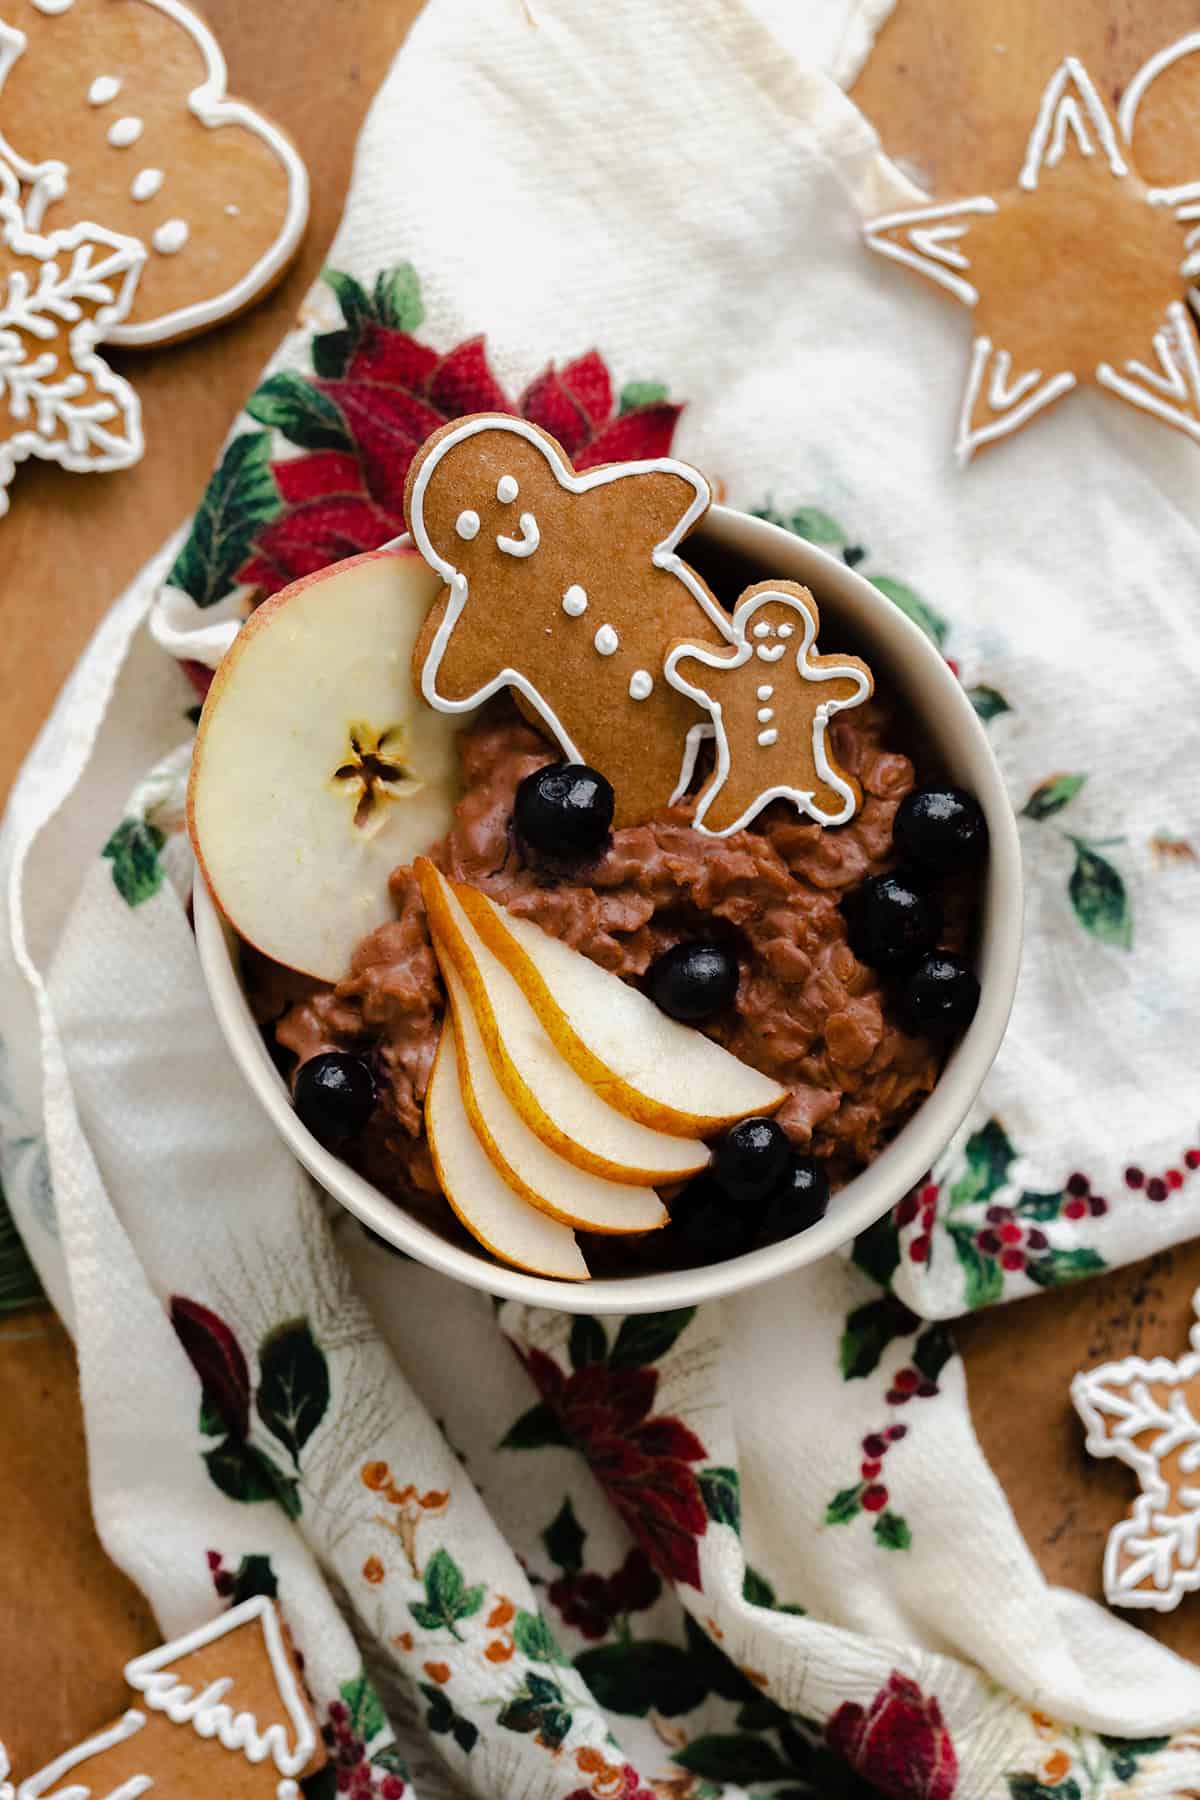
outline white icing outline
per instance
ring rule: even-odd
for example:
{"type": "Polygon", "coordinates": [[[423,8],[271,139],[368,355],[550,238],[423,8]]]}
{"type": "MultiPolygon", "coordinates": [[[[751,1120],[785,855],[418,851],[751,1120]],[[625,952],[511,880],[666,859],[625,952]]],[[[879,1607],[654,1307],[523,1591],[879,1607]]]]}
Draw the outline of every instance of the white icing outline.
{"type": "Polygon", "coordinates": [[[1153,345],[1162,370],[1161,375],[1134,359],[1126,361],[1123,375],[1106,362],[1098,365],[1095,373],[1098,382],[1140,409],[1152,413],[1200,441],[1200,361],[1191,320],[1183,302],[1173,301],[1167,307],[1167,324],[1154,334],[1153,345]],[[1171,395],[1190,402],[1190,410],[1171,404],[1171,395]]]}
{"type": "MultiPolygon", "coordinates": [[[[667,655],[664,672],[669,683],[708,712],[716,745],[715,774],[702,793],[692,822],[695,829],[709,836],[726,837],[745,827],[772,800],[785,798],[823,827],[846,823],[856,810],[859,800],[853,788],[829,761],[826,738],[829,721],[836,713],[863,703],[873,691],[872,679],[855,665],[812,666],[807,658],[817,636],[817,619],[814,608],[795,593],[767,588],[741,598],[732,613],[733,655],[705,646],[679,643],[667,655]],[[780,783],[761,792],[737,819],[718,832],[704,825],[705,816],[730,775],[731,759],[722,706],[704,690],[685,680],[679,672],[680,662],[693,659],[710,668],[724,671],[739,668],[749,660],[753,651],[745,626],[759,606],[782,603],[800,615],[804,627],[795,655],[797,672],[805,681],[814,682],[842,677],[854,680],[857,690],[849,699],[824,701],[816,707],[812,724],[813,759],[818,775],[844,799],[841,810],[828,814],[816,805],[813,793],[780,783]]],[[[771,734],[759,733],[759,742],[771,734]]]]}
{"type": "Polygon", "coordinates": [[[258,1594],[173,1642],[129,1661],[123,1673],[127,1684],[142,1694],[149,1709],[163,1713],[175,1723],[190,1723],[200,1738],[215,1738],[227,1749],[240,1753],[254,1765],[270,1759],[281,1775],[296,1778],[307,1766],[317,1746],[316,1732],[292,1661],[288,1653],[275,1605],[268,1597],[258,1594]],[[278,1695],[295,1736],[295,1748],[289,1746],[286,1726],[273,1722],[261,1730],[253,1714],[235,1712],[221,1699],[233,1678],[215,1681],[197,1695],[168,1666],[256,1620],[260,1622],[278,1695]]]}
{"type": "MultiPolygon", "coordinates": [[[[946,266],[950,259],[947,253],[928,249],[923,242],[940,221],[995,214],[1000,208],[992,196],[980,195],[971,198],[922,208],[902,210],[877,217],[863,227],[865,243],[868,247],[921,273],[946,289],[968,307],[974,307],[980,297],[973,284],[946,266]],[[902,231],[907,243],[899,243],[885,233],[902,231]]],[[[961,251],[955,251],[955,267],[970,268],[969,258],[961,251]]],[[[968,224],[958,227],[959,235],[965,235],[971,229],[968,224]]]]}
{"type": "MultiPolygon", "coordinates": [[[[456,701],[437,692],[437,677],[448,643],[468,601],[468,578],[438,552],[430,540],[424,517],[424,496],[434,470],[451,449],[484,431],[507,431],[525,440],[541,453],[562,489],[577,496],[620,479],[647,473],[675,474],[693,490],[693,497],[676,524],[651,551],[652,565],[676,576],[725,640],[730,641],[730,622],[693,572],[676,553],[676,546],[711,504],[711,490],[703,474],[672,457],[610,464],[576,475],[557,446],[528,421],[497,414],[472,416],[441,437],[422,462],[411,491],[408,523],[413,541],[427,563],[446,581],[450,591],[445,611],[421,671],[421,693],[434,709],[450,714],[471,712],[504,687],[514,687],[543,720],[569,761],[585,761],[560,719],[525,675],[507,665],[470,696],[456,701]]],[[[673,799],[686,788],[703,738],[711,733],[708,724],[691,727],[685,739],[680,778],[673,799]]]]}
{"type": "MultiPolygon", "coordinates": [[[[42,1769],[24,1780],[18,1785],[16,1800],[40,1800],[63,1776],[83,1763],[135,1735],[147,1722],[146,1714],[130,1708],[118,1722],[68,1750],[42,1769]]],[[[105,1796],[102,1800],[137,1800],[156,1785],[151,1777],[138,1774],[105,1796]]],[[[92,1789],[73,1784],[70,1788],[61,1791],[55,1800],[90,1800],[92,1789]]]]}
{"type": "Polygon", "coordinates": [[[1200,49],[1200,31],[1192,31],[1151,56],[1135,74],[1124,91],[1117,109],[1118,124],[1127,143],[1131,145],[1137,110],[1146,91],[1156,77],[1182,56],[1200,49]]]}
{"type": "Polygon", "coordinates": [[[498,535],[496,541],[498,548],[506,554],[520,558],[528,558],[540,547],[540,531],[535,516],[529,512],[524,512],[519,516],[520,538],[498,535]]]}
{"type": "Polygon", "coordinates": [[[1182,1514],[1165,1514],[1171,1491],[1162,1476],[1161,1459],[1184,1442],[1192,1443],[1178,1458],[1182,1473],[1200,1470],[1200,1425],[1191,1413],[1182,1389],[1200,1373],[1200,1292],[1192,1297],[1197,1321],[1189,1331],[1190,1351],[1175,1361],[1161,1356],[1148,1360],[1135,1355],[1076,1374],[1070,1388],[1071,1399],[1085,1427],[1085,1448],[1094,1457],[1119,1459],[1135,1472],[1142,1489],[1128,1516],[1111,1529],[1106,1545],[1103,1564],[1104,1597],[1114,1606],[1170,1611],[1185,1594],[1200,1587],[1200,1487],[1181,1487],[1177,1496],[1187,1507],[1182,1514]],[[1144,1384],[1167,1381],[1176,1389],[1166,1414],[1155,1409],[1144,1384]],[[1143,1448],[1134,1440],[1161,1425],[1161,1433],[1143,1448]],[[1172,1547],[1181,1545],[1183,1553],[1165,1581],[1172,1547]],[[1122,1570],[1121,1557],[1123,1552],[1135,1551],[1141,1559],[1122,1570]],[[1123,1419],[1110,1436],[1104,1429],[1105,1417],[1123,1419]],[[1129,1389],[1128,1400],[1113,1393],[1113,1388],[1129,1389]],[[1149,1589],[1138,1585],[1148,1574],[1154,1583],[1149,1589]]]}
{"type": "MultiPolygon", "coordinates": [[[[1127,175],[1129,170],[1120,150],[1110,118],[1084,65],[1075,56],[1068,56],[1061,63],[1044,90],[1017,184],[1028,193],[1036,190],[1042,166],[1055,167],[1065,153],[1065,126],[1059,115],[1065,103],[1081,129],[1077,105],[1081,99],[1096,132],[1098,141],[1113,175],[1119,178],[1127,175]],[[1074,95],[1065,92],[1071,82],[1076,90],[1074,95]],[[1046,143],[1053,127],[1054,135],[1048,150],[1046,143]]],[[[1079,138],[1080,152],[1090,157],[1093,153],[1079,138]]]]}
{"type": "MultiPolygon", "coordinates": [[[[1026,393],[1027,382],[1023,376],[1008,393],[1022,392],[1025,397],[996,422],[972,430],[971,419],[994,347],[990,338],[981,334],[974,341],[971,365],[962,400],[955,449],[960,464],[965,465],[979,447],[1013,432],[1039,411],[1048,406],[1077,385],[1076,377],[1068,371],[1062,371],[1046,379],[1034,391],[1026,393]]],[[[991,392],[1004,393],[1003,385],[997,388],[997,381],[1006,379],[1010,361],[1005,361],[1003,376],[994,371],[989,396],[989,404],[993,404],[991,392]]],[[[1007,358],[1008,352],[999,352],[996,359],[1007,358]]]]}
{"type": "MultiPolygon", "coordinates": [[[[208,129],[239,125],[266,143],[284,167],[288,190],[285,216],[278,235],[248,271],[223,292],[203,301],[186,304],[150,320],[115,325],[108,333],[108,341],[126,346],[149,345],[200,330],[241,310],[268,287],[295,254],[309,216],[309,181],[307,169],[294,146],[281,130],[251,106],[227,96],[227,67],[219,43],[206,23],[179,0],[137,0],[160,11],[190,34],[205,63],[205,78],[185,97],[188,110],[208,129]]],[[[34,165],[14,150],[0,130],[0,151],[33,189],[26,206],[29,229],[40,230],[46,207],[66,194],[70,169],[56,158],[34,165]]],[[[0,95],[8,73],[28,44],[24,33],[0,22],[0,95]]],[[[49,17],[66,15],[75,0],[33,0],[36,7],[49,17]]]]}
{"type": "Polygon", "coordinates": [[[22,271],[10,271],[0,299],[0,389],[6,389],[9,414],[17,418],[4,359],[5,351],[19,346],[17,323],[29,335],[56,337],[70,349],[70,367],[63,367],[66,359],[48,347],[43,375],[59,377],[54,385],[61,400],[69,401],[90,382],[105,400],[92,404],[88,424],[97,443],[96,454],[76,445],[69,431],[65,438],[47,436],[37,423],[0,441],[0,518],[9,510],[8,489],[18,464],[32,456],[55,463],[72,472],[95,473],[124,469],[139,461],[145,449],[139,398],[129,382],[115,373],[94,349],[99,341],[111,338],[114,323],[127,315],[146,258],[141,242],[86,222],[42,236],[29,229],[20,204],[17,175],[0,160],[0,238],[14,253],[38,259],[48,273],[56,267],[56,259],[80,251],[85,244],[106,246],[112,254],[86,271],[87,286],[110,295],[88,319],[74,301],[61,303],[54,311],[69,331],[55,334],[48,320],[43,331],[18,318],[17,310],[30,296],[28,280],[22,271]],[[106,422],[99,409],[109,402],[127,429],[127,437],[117,437],[102,428],[106,422]]]}

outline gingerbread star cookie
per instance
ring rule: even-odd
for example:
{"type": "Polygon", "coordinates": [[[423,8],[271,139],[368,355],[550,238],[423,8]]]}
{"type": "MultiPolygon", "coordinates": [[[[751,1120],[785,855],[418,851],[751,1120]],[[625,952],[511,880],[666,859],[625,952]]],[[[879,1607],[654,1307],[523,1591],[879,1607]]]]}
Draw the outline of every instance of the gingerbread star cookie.
{"type": "Polygon", "coordinates": [[[640,822],[667,805],[686,783],[709,722],[690,695],[664,679],[666,647],[684,636],[715,646],[728,641],[729,620],[700,577],[677,555],[677,546],[708,509],[711,492],[702,474],[674,458],[611,464],[576,474],[561,446],[534,424],[504,415],[480,414],[452,423],[431,437],[414,458],[407,480],[405,511],[416,547],[448,585],[418,637],[413,663],[415,685],[433,708],[449,713],[470,712],[503,687],[511,690],[526,715],[549,730],[567,759],[591,764],[613,783],[617,826],[640,822]]]}
{"type": "Polygon", "coordinates": [[[1011,190],[887,214],[864,227],[869,248],[925,276],[975,313],[975,334],[955,443],[960,462],[1020,428],[1082,384],[1092,384],[1200,441],[1200,345],[1183,297],[1188,283],[1200,270],[1194,222],[1200,217],[1200,181],[1171,188],[1149,186],[1138,174],[1130,150],[1136,116],[1147,89],[1177,57],[1197,47],[1193,38],[1151,60],[1127,87],[1114,119],[1081,62],[1070,56],[1055,71],[1044,92],[1022,165],[1011,190]]]}
{"type": "Polygon", "coordinates": [[[26,213],[30,229],[65,228],[87,219],[143,244],[147,262],[134,305],[109,331],[110,341],[133,346],[175,341],[229,317],[257,299],[282,275],[297,248],[307,219],[308,185],[304,164],[287,136],[260,112],[226,95],[226,69],[220,47],[205,23],[180,0],[0,0],[0,147],[27,187],[26,213]]]}
{"type": "Polygon", "coordinates": [[[860,704],[870,696],[874,685],[867,665],[854,656],[821,656],[814,652],[820,614],[809,590],[795,583],[763,582],[744,591],[731,618],[732,648],[718,648],[693,642],[676,643],[666,658],[666,681],[709,711],[716,741],[714,769],[699,793],[693,827],[713,836],[726,836],[748,825],[772,800],[785,799],[821,825],[839,825],[851,818],[862,798],[856,782],[837,765],[827,739],[829,722],[836,712],[860,704]]]}
{"type": "Polygon", "coordinates": [[[301,1800],[299,1781],[324,1767],[325,1751],[289,1645],[272,1601],[257,1595],[185,1637],[131,1661],[124,1670],[133,1703],[118,1721],[68,1751],[18,1785],[16,1800],[74,1800],[162,1793],[176,1800],[213,1800],[301,1800]]]}

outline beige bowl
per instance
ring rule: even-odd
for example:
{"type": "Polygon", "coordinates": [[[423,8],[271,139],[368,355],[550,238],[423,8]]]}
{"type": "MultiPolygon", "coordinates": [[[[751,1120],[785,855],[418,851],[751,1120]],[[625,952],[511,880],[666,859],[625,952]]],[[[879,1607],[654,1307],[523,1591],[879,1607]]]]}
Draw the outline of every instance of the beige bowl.
{"type": "Polygon", "coordinates": [[[821,609],[821,649],[862,653],[871,664],[880,692],[894,691],[921,721],[921,730],[948,777],[977,795],[990,830],[990,855],[983,886],[976,966],[982,991],[978,1011],[930,1096],[875,1161],[836,1194],[824,1219],[804,1233],[716,1265],[570,1283],[534,1276],[494,1262],[480,1247],[463,1247],[447,1209],[447,1236],[439,1235],[325,1149],[301,1123],[252,1018],[241,984],[236,942],[199,878],[195,890],[195,924],[200,960],[216,1013],[231,1053],[266,1112],[297,1158],[335,1199],[391,1245],[451,1277],[496,1295],[572,1312],[637,1313],[685,1307],[770,1280],[818,1260],[861,1232],[898,1201],[932,1164],[962,1121],[994,1059],[1008,1020],[1018,972],[1022,923],[1021,856],[1013,812],[984,730],[955,676],[934,646],[885,596],[841,561],[776,526],[724,507],[714,507],[686,547],[688,557],[730,600],[753,580],[791,578],[811,586],[821,609]]]}

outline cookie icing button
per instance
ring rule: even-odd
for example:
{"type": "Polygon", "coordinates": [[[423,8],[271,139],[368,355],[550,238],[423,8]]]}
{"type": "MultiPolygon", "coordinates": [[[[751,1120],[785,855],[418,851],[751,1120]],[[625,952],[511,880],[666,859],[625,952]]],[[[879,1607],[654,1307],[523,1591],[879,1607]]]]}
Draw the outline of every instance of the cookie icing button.
{"type": "Polygon", "coordinates": [[[480,529],[480,519],[478,513],[472,510],[468,509],[461,512],[458,516],[455,527],[458,536],[467,542],[476,537],[480,529]]]}
{"type": "Polygon", "coordinates": [[[520,539],[498,535],[496,541],[499,548],[507,554],[518,557],[528,557],[536,551],[540,543],[540,534],[536,519],[532,513],[521,513],[519,522],[521,533],[520,539]]]}
{"type": "Polygon", "coordinates": [[[768,724],[774,715],[774,711],[771,707],[763,706],[758,709],[757,714],[758,723],[768,724]]]}
{"type": "Polygon", "coordinates": [[[189,230],[186,221],[177,218],[166,221],[154,231],[151,241],[155,250],[164,255],[176,254],[188,242],[189,230]]]}
{"type": "Polygon", "coordinates": [[[107,75],[102,75],[95,78],[89,88],[87,97],[90,105],[97,107],[107,104],[117,97],[122,85],[120,79],[107,75]]]}
{"type": "Polygon", "coordinates": [[[757,734],[757,742],[760,746],[768,747],[777,742],[778,736],[778,731],[774,728],[761,731],[757,734]]]}
{"type": "Polygon", "coordinates": [[[114,148],[127,148],[134,144],[142,135],[144,128],[144,120],[134,115],[126,115],[114,121],[107,134],[108,141],[114,148]]]}
{"type": "Polygon", "coordinates": [[[615,654],[619,647],[619,636],[612,626],[608,624],[602,624],[595,634],[594,643],[595,648],[600,655],[607,657],[615,654]]]}
{"type": "Polygon", "coordinates": [[[758,687],[757,692],[757,696],[758,700],[764,702],[770,700],[774,691],[773,687],[769,684],[765,684],[758,687]]]}
{"type": "Polygon", "coordinates": [[[562,606],[565,613],[572,617],[579,617],[586,611],[588,603],[586,592],[580,585],[572,584],[564,593],[562,600],[562,606]]]}
{"type": "Polygon", "coordinates": [[[631,676],[628,690],[631,698],[639,701],[648,698],[653,689],[653,679],[650,673],[643,669],[639,669],[631,676]]]}
{"type": "Polygon", "coordinates": [[[518,497],[519,491],[519,485],[516,479],[510,474],[503,474],[498,481],[496,491],[497,499],[502,503],[510,503],[518,497]]]}
{"type": "Polygon", "coordinates": [[[165,179],[164,172],[160,169],[152,167],[145,167],[136,174],[131,184],[130,193],[135,202],[144,202],[154,197],[160,190],[165,179]]]}

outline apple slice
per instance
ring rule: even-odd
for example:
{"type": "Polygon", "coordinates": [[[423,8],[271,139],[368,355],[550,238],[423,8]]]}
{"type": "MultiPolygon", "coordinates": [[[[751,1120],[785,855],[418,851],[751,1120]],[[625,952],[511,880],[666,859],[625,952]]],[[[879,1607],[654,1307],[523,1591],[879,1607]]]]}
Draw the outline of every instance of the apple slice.
{"type": "Polygon", "coordinates": [[[504,1181],[477,1138],[465,1106],[460,1081],[453,1018],[446,1015],[426,1095],[425,1118],[430,1149],[439,1183],[450,1206],[468,1231],[495,1257],[531,1272],[562,1280],[588,1280],[588,1269],[570,1228],[532,1207],[504,1181]]]}
{"type": "Polygon", "coordinates": [[[640,1234],[663,1227],[670,1216],[652,1188],[610,1182],[561,1159],[527,1126],[508,1099],[488,1060],[484,1041],[460,975],[450,954],[444,951],[439,955],[455,1026],[459,1081],[465,1110],[479,1142],[505,1182],[533,1206],[566,1225],[600,1234],[640,1234]]]}
{"type": "Polygon", "coordinates": [[[430,923],[442,955],[453,961],[474,1011],[492,1068],[507,1097],[537,1138],[564,1160],[612,1182],[648,1187],[683,1180],[707,1166],[711,1156],[696,1140],[670,1136],[640,1124],[614,1109],[569,1065],[547,1035],[517,983],[479,937],[447,881],[425,856],[414,863],[430,923]]]}
{"type": "Polygon", "coordinates": [[[788,1091],[691,1027],[669,1018],[645,995],[532,923],[504,910],[479,890],[457,882],[452,889],[481,939],[516,980],[544,1028],[563,1056],[611,1106],[650,1127],[683,1136],[711,1136],[745,1117],[775,1112],[788,1091]]]}
{"type": "Polygon", "coordinates": [[[189,827],[200,868],[218,907],[242,937],[277,962],[330,982],[342,978],[360,938],[395,914],[388,890],[388,874],[446,832],[458,794],[455,736],[461,722],[425,706],[413,691],[409,668],[413,644],[441,583],[415,551],[392,549],[352,558],[291,585],[256,609],[223,658],[206,700],[194,750],[188,805],[189,827]]]}

